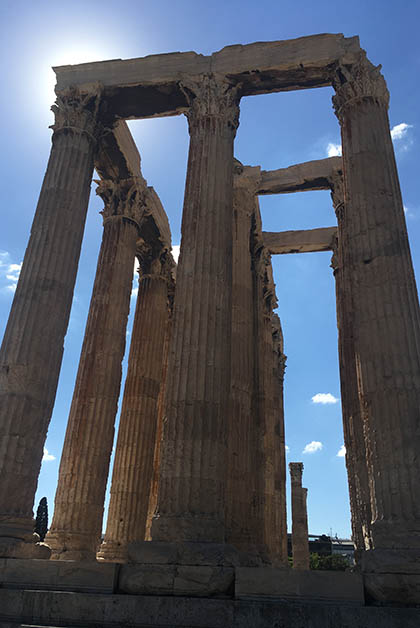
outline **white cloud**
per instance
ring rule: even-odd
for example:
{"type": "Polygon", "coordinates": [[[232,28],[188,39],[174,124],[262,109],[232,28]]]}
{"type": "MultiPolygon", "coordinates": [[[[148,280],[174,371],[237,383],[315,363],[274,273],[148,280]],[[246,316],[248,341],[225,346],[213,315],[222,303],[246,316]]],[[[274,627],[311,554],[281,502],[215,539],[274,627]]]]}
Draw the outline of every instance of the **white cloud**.
{"type": "Polygon", "coordinates": [[[7,251],[0,251],[0,280],[3,285],[3,289],[8,291],[15,292],[18,280],[22,265],[22,263],[17,264],[11,262],[10,255],[7,251]]]}
{"type": "Polygon", "coordinates": [[[51,461],[52,461],[56,459],[54,455],[50,454],[47,449],[47,448],[44,447],[44,451],[43,455],[42,462],[51,461]]]}
{"type": "Polygon", "coordinates": [[[340,448],[338,452],[337,453],[337,457],[345,457],[346,451],[345,445],[343,444],[340,448]]]}
{"type": "Polygon", "coordinates": [[[287,455],[290,451],[290,447],[287,445],[285,445],[285,451],[287,455]]]}
{"type": "Polygon", "coordinates": [[[341,144],[333,143],[331,142],[327,144],[327,149],[326,149],[328,157],[341,156],[342,156],[342,148],[341,144]]]}
{"type": "Polygon", "coordinates": [[[335,397],[330,393],[318,393],[312,397],[312,402],[316,404],[333,404],[338,403],[339,399],[335,397]]]}
{"type": "Polygon", "coordinates": [[[323,445],[321,442],[317,441],[312,441],[305,446],[303,451],[301,452],[304,454],[310,454],[314,453],[323,449],[323,445]]]}
{"type": "Polygon", "coordinates": [[[173,245],[172,248],[172,255],[174,259],[175,263],[179,263],[178,262],[180,251],[180,245],[173,245]]]}
{"type": "Polygon", "coordinates": [[[390,130],[392,141],[399,140],[406,138],[408,131],[408,129],[413,128],[413,125],[410,125],[406,123],[401,123],[395,126],[390,130]]]}

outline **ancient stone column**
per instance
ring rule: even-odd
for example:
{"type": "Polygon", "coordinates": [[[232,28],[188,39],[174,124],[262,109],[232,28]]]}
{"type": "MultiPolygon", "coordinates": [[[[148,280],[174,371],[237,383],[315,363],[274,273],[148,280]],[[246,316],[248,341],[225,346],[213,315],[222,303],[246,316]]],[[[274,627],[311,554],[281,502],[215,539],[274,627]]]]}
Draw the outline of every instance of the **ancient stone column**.
{"type": "Polygon", "coordinates": [[[100,542],[105,493],[114,434],[114,425],[121,380],[121,364],[124,353],[136,246],[143,209],[144,180],[136,177],[115,182],[108,180],[100,182],[97,190],[105,202],[103,236],[85,334],[61,460],[53,520],[47,539],[53,551],[52,558],[74,560],[95,559],[97,549],[100,542]]]}
{"type": "Polygon", "coordinates": [[[286,478],[286,455],[284,413],[284,380],[286,361],[283,344],[283,335],[279,316],[273,313],[271,322],[272,328],[273,381],[271,436],[274,447],[273,458],[274,484],[274,496],[273,503],[274,509],[272,521],[271,543],[269,548],[273,563],[278,563],[288,564],[287,539],[286,478]]]}
{"type": "Polygon", "coordinates": [[[166,250],[157,256],[149,250],[140,254],[140,274],[136,310],[132,333],[129,358],[116,449],[106,533],[98,556],[110,562],[125,562],[127,558],[127,546],[132,541],[145,540],[146,522],[152,485],[154,455],[158,424],[158,401],[163,379],[165,341],[169,317],[169,293],[172,289],[172,266],[166,250]]]}
{"type": "Polygon", "coordinates": [[[358,386],[366,448],[372,515],[370,534],[373,549],[365,553],[365,570],[394,571],[402,573],[409,568],[419,572],[420,552],[420,487],[419,483],[420,417],[420,334],[418,298],[409,248],[405,220],[388,120],[388,90],[378,68],[374,67],[362,51],[358,62],[351,67],[342,65],[337,68],[332,81],[336,91],[333,101],[341,126],[343,153],[345,211],[342,218],[344,264],[348,269],[351,286],[354,348],[358,386]]]}
{"type": "Polygon", "coordinates": [[[257,184],[260,178],[260,168],[244,167],[236,160],[234,182],[232,313],[231,394],[227,441],[228,445],[226,499],[226,541],[245,552],[256,553],[262,548],[262,522],[259,504],[261,497],[257,492],[258,458],[258,423],[254,414],[255,371],[254,338],[255,334],[253,280],[251,248],[251,240],[257,200],[256,195],[257,184]]]}
{"type": "Polygon", "coordinates": [[[338,339],[344,442],[346,453],[346,460],[352,527],[352,537],[355,548],[355,562],[360,563],[361,552],[370,548],[370,527],[371,517],[370,496],[365,444],[357,378],[355,347],[354,349],[352,290],[351,277],[344,262],[346,254],[342,244],[345,237],[343,220],[344,212],[344,190],[342,173],[337,173],[331,182],[332,188],[332,199],[338,222],[338,232],[331,264],[335,278],[336,292],[338,339]]]}
{"type": "Polygon", "coordinates": [[[69,318],[90,190],[94,158],[100,127],[96,121],[100,98],[100,91],[83,94],[74,89],[61,93],[52,109],[55,115],[51,153],[39,200],[0,354],[0,556],[27,557],[48,557],[49,549],[35,545],[33,514],[32,510],[46,435],[54,403],[63,350],[63,345],[69,318]]]}
{"type": "Polygon", "coordinates": [[[259,485],[259,489],[262,526],[262,541],[270,563],[277,565],[287,562],[286,502],[285,497],[285,448],[284,435],[283,392],[284,356],[282,352],[282,341],[280,321],[273,311],[277,305],[270,255],[266,249],[254,242],[255,268],[255,303],[256,333],[254,337],[256,356],[256,370],[255,379],[256,383],[255,414],[259,429],[258,439],[259,449],[256,471],[259,485]],[[280,371],[279,359],[283,359],[283,364],[280,371]]]}
{"type": "Polygon", "coordinates": [[[151,532],[153,540],[223,542],[225,537],[224,512],[228,407],[230,383],[232,253],[233,142],[238,124],[239,106],[238,89],[226,80],[210,74],[196,81],[181,82],[190,104],[188,115],[190,144],[182,226],[182,238],[174,306],[173,333],[169,354],[165,425],[162,449],[158,505],[151,532]]]}
{"type": "Polygon", "coordinates": [[[300,570],[309,570],[309,548],[308,531],[307,508],[307,489],[302,487],[302,483],[303,463],[295,463],[291,462],[289,465],[291,480],[292,514],[292,542],[293,568],[300,570]]]}

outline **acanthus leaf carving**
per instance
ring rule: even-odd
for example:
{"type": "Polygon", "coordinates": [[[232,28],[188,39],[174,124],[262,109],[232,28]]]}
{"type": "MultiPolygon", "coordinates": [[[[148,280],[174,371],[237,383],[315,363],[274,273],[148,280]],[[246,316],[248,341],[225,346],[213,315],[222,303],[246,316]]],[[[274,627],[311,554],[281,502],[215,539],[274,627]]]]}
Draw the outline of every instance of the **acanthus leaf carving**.
{"type": "Polygon", "coordinates": [[[190,77],[180,80],[180,86],[189,104],[189,108],[186,114],[188,120],[190,131],[194,127],[201,124],[203,120],[210,118],[217,119],[225,123],[226,127],[235,133],[239,125],[239,116],[240,84],[234,84],[228,81],[226,77],[217,75],[213,73],[209,73],[203,75],[196,79],[190,77]]]}
{"type": "Polygon", "coordinates": [[[341,122],[343,113],[349,106],[356,105],[362,101],[368,99],[373,100],[387,107],[389,103],[389,94],[385,80],[380,71],[381,65],[375,66],[368,60],[364,51],[361,51],[358,62],[350,66],[340,63],[334,69],[332,80],[332,84],[336,92],[332,99],[335,112],[341,122]]]}
{"type": "Polygon", "coordinates": [[[65,131],[84,134],[96,143],[104,130],[98,120],[98,114],[102,96],[103,86],[98,83],[93,86],[89,92],[83,92],[78,88],[73,86],[59,92],[56,97],[56,101],[51,108],[55,117],[55,123],[49,127],[54,131],[53,139],[59,133],[65,131]]]}
{"type": "Polygon", "coordinates": [[[99,181],[95,181],[98,185],[96,192],[104,202],[104,208],[102,212],[104,223],[108,220],[114,217],[122,217],[135,222],[139,227],[146,210],[145,201],[146,187],[145,180],[141,177],[131,177],[126,179],[113,180],[105,179],[99,181]]]}

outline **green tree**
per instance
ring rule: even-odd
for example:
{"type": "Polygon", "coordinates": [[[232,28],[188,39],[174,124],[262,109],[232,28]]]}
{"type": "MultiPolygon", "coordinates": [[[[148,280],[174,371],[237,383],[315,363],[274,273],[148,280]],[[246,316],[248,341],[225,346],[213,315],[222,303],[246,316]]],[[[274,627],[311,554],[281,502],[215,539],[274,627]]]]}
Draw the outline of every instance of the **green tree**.
{"type": "Polygon", "coordinates": [[[37,510],[35,525],[35,531],[39,536],[41,542],[44,541],[46,534],[48,530],[48,509],[47,498],[43,497],[40,501],[37,510]]]}
{"type": "Polygon", "coordinates": [[[340,554],[334,554],[322,556],[317,553],[310,553],[310,569],[317,570],[325,570],[344,571],[350,569],[351,565],[348,559],[344,556],[340,554]]]}

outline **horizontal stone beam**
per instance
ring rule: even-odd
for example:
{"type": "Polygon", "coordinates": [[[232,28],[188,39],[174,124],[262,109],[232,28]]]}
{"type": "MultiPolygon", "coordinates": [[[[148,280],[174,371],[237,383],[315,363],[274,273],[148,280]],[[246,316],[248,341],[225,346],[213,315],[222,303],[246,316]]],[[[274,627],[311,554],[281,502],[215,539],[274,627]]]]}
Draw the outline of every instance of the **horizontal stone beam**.
{"type": "MultiPolygon", "coordinates": [[[[141,170],[141,160],[139,152],[126,122],[120,119],[115,125],[112,132],[105,135],[101,143],[101,149],[98,153],[95,163],[95,168],[101,179],[107,179],[116,180],[138,176],[142,177],[141,170]]],[[[155,245],[158,249],[162,246],[171,250],[171,233],[168,218],[156,191],[144,181],[145,189],[145,202],[147,209],[144,219],[141,225],[141,236],[149,245],[155,245]]]]}
{"type": "Polygon", "coordinates": [[[276,194],[315,190],[325,190],[331,188],[331,180],[334,175],[342,170],[342,157],[332,157],[324,159],[306,162],[276,170],[261,172],[261,180],[257,192],[260,195],[276,194]]]}
{"type": "Polygon", "coordinates": [[[104,87],[104,98],[107,103],[107,111],[123,118],[140,118],[178,114],[184,112],[188,105],[179,81],[210,73],[226,76],[232,83],[241,85],[241,96],[326,86],[331,84],[331,67],[338,62],[349,64],[354,63],[360,50],[358,37],[345,38],[342,34],[321,34],[290,40],[228,46],[210,56],[206,56],[192,52],[178,52],[125,60],[118,59],[106,61],[54,67],[57,78],[57,93],[71,86],[77,86],[83,91],[87,91],[99,83],[104,87]]]}
{"type": "Polygon", "coordinates": [[[315,252],[332,250],[332,246],[337,233],[337,227],[328,227],[309,230],[274,232],[263,232],[263,240],[264,246],[268,249],[271,254],[287,254],[294,253],[315,252]]]}

